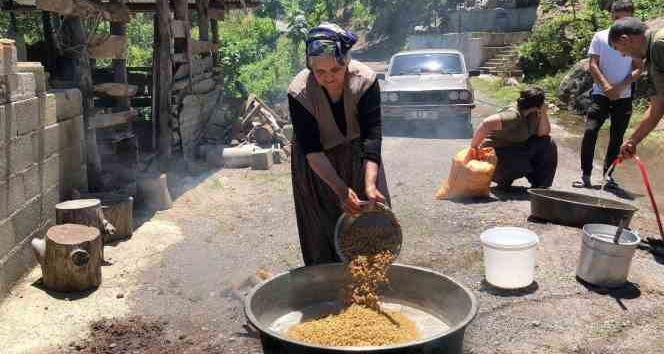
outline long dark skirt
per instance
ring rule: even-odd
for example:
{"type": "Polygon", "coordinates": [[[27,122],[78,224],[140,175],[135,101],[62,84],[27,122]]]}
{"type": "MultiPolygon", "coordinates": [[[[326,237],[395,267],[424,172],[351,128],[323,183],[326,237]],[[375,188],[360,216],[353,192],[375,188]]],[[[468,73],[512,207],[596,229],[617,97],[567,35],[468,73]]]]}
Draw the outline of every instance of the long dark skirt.
{"type": "MultiPolygon", "coordinates": [[[[292,160],[291,160],[294,201],[301,249],[304,262],[307,266],[319,264],[340,262],[334,247],[334,231],[336,223],[342,212],[338,196],[310,167],[304,155],[298,147],[297,143],[293,143],[292,160]]],[[[366,200],[364,183],[363,152],[362,144],[358,138],[348,143],[335,147],[325,152],[328,158],[340,177],[349,187],[353,189],[361,200],[366,200]]],[[[386,198],[387,206],[391,205],[384,171],[381,163],[378,176],[377,187],[386,198]]]]}

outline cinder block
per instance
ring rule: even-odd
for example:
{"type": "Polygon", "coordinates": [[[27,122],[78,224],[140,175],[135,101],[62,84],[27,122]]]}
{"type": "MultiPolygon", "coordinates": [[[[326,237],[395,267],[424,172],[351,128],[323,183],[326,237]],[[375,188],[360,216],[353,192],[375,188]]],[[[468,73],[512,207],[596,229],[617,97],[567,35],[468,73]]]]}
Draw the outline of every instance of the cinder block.
{"type": "Polygon", "coordinates": [[[13,249],[15,245],[15,233],[13,228],[13,224],[10,219],[5,219],[0,222],[0,259],[4,257],[7,253],[13,249]]]}
{"type": "Polygon", "coordinates": [[[23,135],[9,142],[9,166],[10,176],[24,170],[31,166],[32,164],[37,162],[38,154],[38,139],[34,133],[23,135]]]}
{"type": "Polygon", "coordinates": [[[33,73],[16,73],[10,74],[0,75],[0,103],[6,103],[15,101],[28,99],[36,96],[35,85],[35,79],[33,73]]]}
{"type": "Polygon", "coordinates": [[[29,99],[12,102],[7,105],[7,112],[9,119],[10,139],[16,138],[17,136],[26,134],[36,130],[39,128],[39,107],[40,109],[39,98],[34,97],[29,99]]]}
{"type": "Polygon", "coordinates": [[[17,51],[13,40],[2,38],[4,39],[0,39],[0,75],[3,75],[15,73],[17,69],[17,51]]]}
{"type": "Polygon", "coordinates": [[[271,149],[258,149],[252,154],[253,160],[253,170],[268,170],[272,167],[273,163],[273,154],[271,149]]]}
{"type": "Polygon", "coordinates": [[[39,171],[39,167],[36,163],[30,168],[21,173],[25,190],[25,195],[26,199],[31,199],[37,196],[41,193],[41,184],[39,171]]]}
{"type": "Polygon", "coordinates": [[[46,74],[43,67],[40,62],[17,62],[17,71],[23,73],[33,73],[35,80],[35,91],[37,95],[44,93],[46,90],[46,74]]]}
{"type": "Polygon", "coordinates": [[[76,89],[60,89],[54,91],[56,98],[56,116],[58,121],[66,120],[70,118],[78,116],[83,114],[82,109],[82,98],[80,90],[76,89]]]}
{"type": "Polygon", "coordinates": [[[27,202],[25,206],[12,215],[11,218],[15,232],[15,242],[18,244],[35,232],[39,227],[41,223],[41,197],[35,197],[27,202]]]}
{"type": "Polygon", "coordinates": [[[6,131],[7,127],[8,117],[6,106],[7,105],[0,105],[0,144],[4,144],[7,140],[6,131]]]}
{"type": "Polygon", "coordinates": [[[56,186],[60,185],[60,155],[56,153],[44,161],[41,165],[42,189],[45,190],[49,190],[56,186]]]}
{"type": "Polygon", "coordinates": [[[13,283],[20,279],[24,274],[31,270],[36,263],[36,259],[30,244],[32,238],[45,234],[40,228],[40,231],[34,233],[29,237],[25,239],[11,250],[7,257],[0,259],[0,297],[4,296],[10,289],[13,283]]]}
{"type": "Polygon", "coordinates": [[[0,144],[0,182],[6,182],[8,174],[9,165],[8,162],[7,149],[9,149],[9,146],[5,144],[0,144]]]}
{"type": "Polygon", "coordinates": [[[8,183],[9,187],[8,194],[8,212],[11,216],[15,212],[23,207],[27,200],[25,192],[26,192],[24,182],[23,175],[18,174],[13,177],[9,179],[8,183]]]}
{"type": "Polygon", "coordinates": [[[56,213],[56,206],[61,200],[59,196],[60,191],[60,187],[57,185],[44,192],[42,199],[42,219],[55,219],[56,213]]]}
{"type": "Polygon", "coordinates": [[[47,93],[39,95],[40,105],[40,126],[42,127],[57,123],[57,104],[56,95],[52,93],[47,93]]]}
{"type": "Polygon", "coordinates": [[[8,203],[9,186],[8,182],[1,182],[0,185],[0,219],[4,219],[8,217],[9,216],[8,203]]]}
{"type": "Polygon", "coordinates": [[[72,119],[63,120],[58,122],[60,127],[59,132],[59,143],[60,141],[59,149],[61,150],[73,146],[72,135],[72,127],[71,129],[73,123],[72,119]]]}
{"type": "Polygon", "coordinates": [[[44,138],[41,138],[41,146],[40,150],[41,154],[40,156],[42,161],[46,159],[55,153],[57,153],[60,149],[61,144],[60,141],[62,133],[60,123],[56,123],[45,127],[41,134],[44,138]]]}

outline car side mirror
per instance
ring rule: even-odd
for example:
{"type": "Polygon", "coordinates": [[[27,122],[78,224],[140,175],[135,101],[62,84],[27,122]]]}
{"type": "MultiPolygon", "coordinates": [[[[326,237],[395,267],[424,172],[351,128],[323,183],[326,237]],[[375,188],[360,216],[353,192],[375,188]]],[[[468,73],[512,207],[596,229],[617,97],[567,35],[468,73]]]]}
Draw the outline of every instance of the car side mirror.
{"type": "Polygon", "coordinates": [[[377,73],[376,76],[378,80],[385,80],[386,75],[384,74],[386,73],[377,73]]]}
{"type": "Polygon", "coordinates": [[[470,70],[469,72],[469,76],[471,77],[480,76],[480,71],[478,70],[470,70]]]}

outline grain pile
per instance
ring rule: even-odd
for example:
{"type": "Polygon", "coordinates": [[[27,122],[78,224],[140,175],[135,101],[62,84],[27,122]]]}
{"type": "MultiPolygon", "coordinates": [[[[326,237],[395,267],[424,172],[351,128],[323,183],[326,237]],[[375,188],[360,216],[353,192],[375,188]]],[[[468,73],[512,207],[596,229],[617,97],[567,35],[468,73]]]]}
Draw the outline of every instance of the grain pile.
{"type": "Polygon", "coordinates": [[[388,284],[387,272],[396,255],[401,243],[401,234],[397,219],[391,218],[389,226],[352,226],[340,239],[340,249],[350,260],[346,267],[348,279],[345,289],[345,309],[338,314],[329,315],[323,318],[293,326],[287,331],[287,335],[293,339],[321,346],[379,346],[392,345],[414,341],[420,337],[415,323],[399,312],[393,311],[383,311],[380,307],[379,287],[384,284],[388,284]]]}
{"type": "Polygon", "coordinates": [[[386,311],[385,313],[376,311],[359,305],[353,304],[337,315],[331,315],[321,319],[300,324],[289,329],[288,336],[297,340],[323,346],[382,346],[409,342],[418,339],[418,333],[414,323],[399,312],[386,311]]]}

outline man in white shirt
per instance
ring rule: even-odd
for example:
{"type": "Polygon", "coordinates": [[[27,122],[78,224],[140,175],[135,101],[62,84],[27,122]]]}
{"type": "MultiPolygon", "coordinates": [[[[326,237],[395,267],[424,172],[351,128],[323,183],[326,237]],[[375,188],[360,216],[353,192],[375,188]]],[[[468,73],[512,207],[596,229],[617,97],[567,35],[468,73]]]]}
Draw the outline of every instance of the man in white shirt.
{"type": "MultiPolygon", "coordinates": [[[[632,110],[632,85],[639,77],[641,73],[641,61],[624,56],[609,45],[608,37],[609,29],[595,33],[588,51],[590,58],[590,71],[594,80],[594,84],[592,92],[592,103],[587,115],[585,131],[581,151],[582,181],[573,183],[575,187],[592,188],[591,177],[596,143],[599,132],[606,119],[610,116],[610,138],[604,162],[604,175],[618,155],[623,141],[623,137],[630,121],[632,110]]],[[[616,0],[612,5],[611,10],[613,21],[633,16],[634,6],[630,0],[616,0]]],[[[606,188],[616,188],[617,184],[610,174],[606,179],[606,188]]]]}

